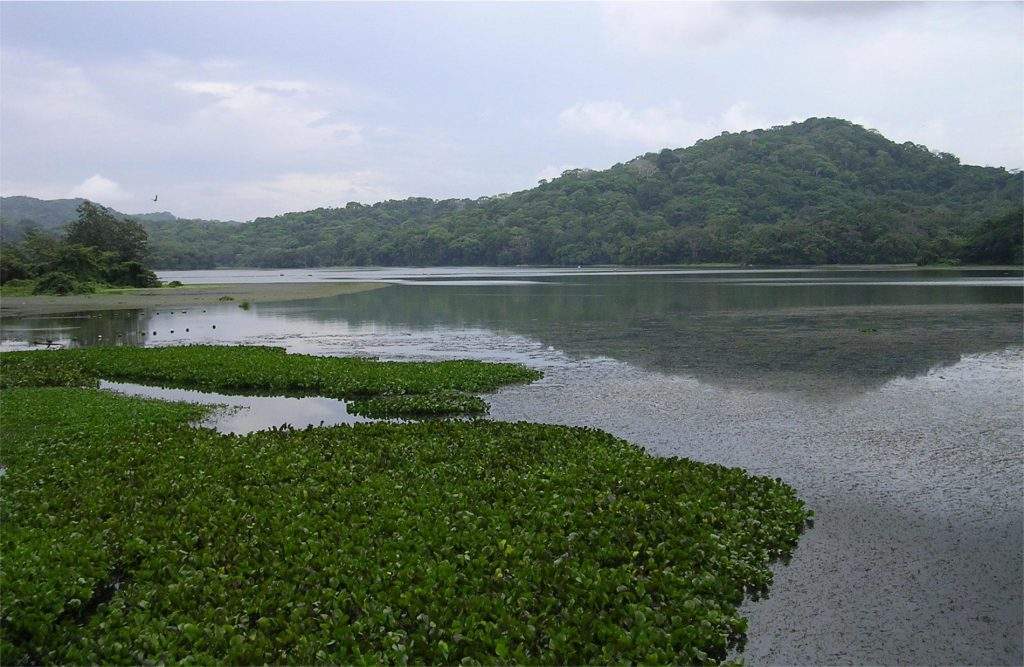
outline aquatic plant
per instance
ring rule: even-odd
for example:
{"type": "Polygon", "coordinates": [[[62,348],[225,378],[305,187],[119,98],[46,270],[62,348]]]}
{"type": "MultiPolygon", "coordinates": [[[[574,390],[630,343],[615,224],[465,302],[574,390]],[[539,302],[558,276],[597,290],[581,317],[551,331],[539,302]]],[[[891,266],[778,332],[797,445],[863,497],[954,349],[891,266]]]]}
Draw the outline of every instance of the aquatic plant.
{"type": "MultiPolygon", "coordinates": [[[[385,362],[363,358],[286,354],[283,348],[250,346],[195,346],[145,348],[127,347],[24,351],[0,353],[0,386],[95,386],[99,378],[193,388],[209,391],[257,391],[320,395],[343,399],[388,396],[392,405],[402,403],[399,395],[491,391],[510,383],[534,381],[542,376],[540,372],[518,364],[465,360],[430,362],[385,362]]],[[[428,405],[423,398],[403,401],[407,407],[428,405]]],[[[479,412],[479,402],[464,398],[461,402],[479,412]]],[[[450,399],[437,399],[437,404],[453,405],[450,399]]]]}
{"type": "Polygon", "coordinates": [[[352,400],[346,408],[351,413],[374,418],[432,416],[455,415],[474,415],[485,414],[490,406],[481,398],[467,394],[452,392],[436,392],[429,394],[420,394],[384,396],[352,400]]]}
{"type": "MultiPolygon", "coordinates": [[[[791,551],[809,513],[786,484],[717,465],[651,457],[638,448],[598,430],[477,420],[268,431],[237,438],[189,426],[203,408],[130,398],[82,388],[16,388],[3,391],[2,463],[6,467],[0,504],[3,528],[0,544],[0,646],[5,664],[198,662],[203,663],[587,663],[642,662],[699,664],[723,661],[747,626],[737,610],[746,590],[766,588],[772,579],[768,562],[791,551]]],[[[49,353],[62,369],[126,368],[136,361],[151,374],[216,380],[214,372],[194,370],[223,361],[224,350],[186,350],[159,354],[72,355],[49,353]]],[[[453,385],[494,382],[475,367],[455,365],[436,377],[453,385]]],[[[373,363],[381,384],[415,384],[408,369],[373,363]]],[[[4,368],[34,371],[44,365],[29,355],[4,368]]],[[[232,358],[263,361],[283,353],[262,349],[232,358]]]]}

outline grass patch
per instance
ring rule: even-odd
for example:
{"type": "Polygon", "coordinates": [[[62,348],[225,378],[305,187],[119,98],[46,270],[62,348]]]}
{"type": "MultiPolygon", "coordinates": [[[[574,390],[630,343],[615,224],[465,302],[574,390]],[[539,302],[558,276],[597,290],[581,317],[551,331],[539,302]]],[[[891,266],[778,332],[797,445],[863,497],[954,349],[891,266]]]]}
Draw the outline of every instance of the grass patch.
{"type": "Polygon", "coordinates": [[[96,386],[98,379],[129,381],[219,392],[254,391],[327,396],[342,399],[372,399],[359,401],[356,409],[367,416],[405,416],[438,414],[473,413],[487,412],[486,402],[462,392],[488,392],[510,383],[535,381],[542,374],[519,364],[481,362],[468,360],[433,362],[384,362],[368,359],[286,354],[282,348],[243,346],[185,346],[154,348],[121,347],[23,351],[0,354],[0,386],[96,386]]]}
{"type": "Polygon", "coordinates": [[[8,469],[3,479],[0,593],[0,642],[5,664],[178,662],[283,663],[454,662],[579,663],[641,662],[706,663],[721,661],[746,628],[736,609],[747,591],[770,585],[768,562],[792,549],[809,513],[786,484],[720,466],[651,457],[636,447],[597,430],[521,423],[435,422],[269,431],[236,438],[188,426],[204,408],[123,397],[98,390],[60,387],[7,389],[2,396],[2,462],[8,469]]]}

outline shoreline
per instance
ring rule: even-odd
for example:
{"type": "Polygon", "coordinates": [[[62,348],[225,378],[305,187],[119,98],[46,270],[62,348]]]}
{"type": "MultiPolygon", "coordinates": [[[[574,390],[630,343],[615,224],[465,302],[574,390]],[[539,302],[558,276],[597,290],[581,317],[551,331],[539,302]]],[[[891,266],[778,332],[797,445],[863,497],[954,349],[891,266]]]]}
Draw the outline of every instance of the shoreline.
{"type": "Polygon", "coordinates": [[[363,292],[388,287],[388,282],[291,282],[287,283],[221,283],[184,285],[180,287],[132,288],[112,290],[89,294],[55,295],[0,295],[0,318],[106,310],[120,310],[193,306],[226,303],[285,301],[312,299],[363,292]]]}

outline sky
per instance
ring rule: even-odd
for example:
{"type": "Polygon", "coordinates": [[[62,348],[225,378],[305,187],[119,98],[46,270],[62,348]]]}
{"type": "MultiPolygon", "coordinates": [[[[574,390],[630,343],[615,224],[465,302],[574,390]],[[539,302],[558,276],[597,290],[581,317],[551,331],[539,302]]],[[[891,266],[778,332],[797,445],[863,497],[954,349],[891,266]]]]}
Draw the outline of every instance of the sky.
{"type": "Polygon", "coordinates": [[[179,216],[244,220],[291,211],[412,196],[472,198],[524,189],[573,167],[605,168],[648,151],[687,146],[704,137],[825,116],[843,117],[901,140],[956,154],[964,163],[1015,168],[1024,167],[1024,3],[340,3],[1,3],[0,8],[0,192],[45,198],[86,197],[130,213],[168,210],[179,216]]]}

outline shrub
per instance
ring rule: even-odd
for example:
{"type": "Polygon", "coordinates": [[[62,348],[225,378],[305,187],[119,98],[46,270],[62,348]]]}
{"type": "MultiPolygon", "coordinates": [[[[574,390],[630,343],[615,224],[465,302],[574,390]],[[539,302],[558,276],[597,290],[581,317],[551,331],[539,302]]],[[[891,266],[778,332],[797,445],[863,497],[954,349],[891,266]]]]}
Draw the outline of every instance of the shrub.
{"type": "Polygon", "coordinates": [[[8,248],[0,252],[0,284],[6,284],[13,280],[25,279],[30,276],[29,266],[20,258],[8,248]]]}
{"type": "Polygon", "coordinates": [[[158,287],[160,283],[155,273],[136,261],[127,261],[113,265],[108,271],[106,277],[111,284],[116,285],[142,288],[143,287],[158,287]]]}
{"type": "Polygon", "coordinates": [[[90,293],[95,291],[94,287],[89,283],[85,283],[66,273],[62,272],[49,272],[37,280],[34,290],[34,294],[47,294],[60,295],[90,293]]]}

